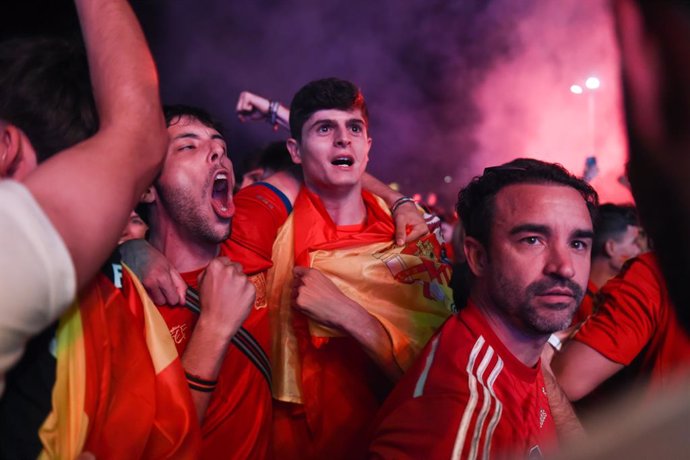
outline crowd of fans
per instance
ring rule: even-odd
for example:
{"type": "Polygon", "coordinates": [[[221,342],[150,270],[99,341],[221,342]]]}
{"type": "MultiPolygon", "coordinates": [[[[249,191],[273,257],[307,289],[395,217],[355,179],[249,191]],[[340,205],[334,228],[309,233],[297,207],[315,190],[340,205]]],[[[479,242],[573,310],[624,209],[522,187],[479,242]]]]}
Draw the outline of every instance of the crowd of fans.
{"type": "Polygon", "coordinates": [[[0,334],[0,458],[222,458],[255,459],[618,458],[683,457],[690,404],[686,373],[690,357],[689,287],[690,251],[684,237],[690,227],[690,142],[686,134],[690,116],[690,12],[683,1],[614,0],[630,146],[629,177],[637,205],[600,202],[594,188],[561,166],[526,157],[488,167],[459,191],[456,212],[439,218],[433,211],[366,173],[371,141],[366,98],[354,83],[334,77],[308,82],[296,92],[289,107],[246,90],[239,95],[236,110],[242,121],[263,121],[285,132],[285,142],[272,143],[255,156],[237,182],[222,125],[203,108],[160,104],[156,67],[136,18],[126,0],[75,0],[86,48],[58,40],[26,39],[0,43],[0,334]],[[614,415],[629,420],[622,431],[603,425],[610,403],[624,398],[614,415]]]}

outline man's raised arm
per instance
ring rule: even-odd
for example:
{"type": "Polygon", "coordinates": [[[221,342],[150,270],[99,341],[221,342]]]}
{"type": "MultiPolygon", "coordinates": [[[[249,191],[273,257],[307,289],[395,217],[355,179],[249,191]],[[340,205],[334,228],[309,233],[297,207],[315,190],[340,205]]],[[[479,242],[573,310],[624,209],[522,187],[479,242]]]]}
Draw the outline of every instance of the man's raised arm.
{"type": "Polygon", "coordinates": [[[167,134],[159,100],[157,72],[142,31],[132,10],[125,0],[75,0],[86,45],[92,83],[100,123],[98,132],[92,137],[52,157],[28,176],[24,182],[60,234],[70,253],[76,269],[78,288],[86,284],[113,249],[132,209],[140,196],[157,174],[163,159],[167,142],[167,134]]]}

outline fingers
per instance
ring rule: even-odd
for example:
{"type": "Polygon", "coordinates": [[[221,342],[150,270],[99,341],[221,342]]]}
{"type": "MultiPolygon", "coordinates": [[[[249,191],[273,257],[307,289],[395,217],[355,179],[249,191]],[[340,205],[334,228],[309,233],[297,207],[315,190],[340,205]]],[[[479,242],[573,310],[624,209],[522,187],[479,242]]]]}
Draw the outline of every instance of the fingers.
{"type": "Polygon", "coordinates": [[[245,121],[247,119],[259,120],[266,117],[269,107],[269,101],[262,97],[247,91],[244,91],[240,93],[236,107],[236,111],[241,121],[245,121]]]}
{"type": "Polygon", "coordinates": [[[181,305],[185,303],[186,293],[188,287],[186,283],[180,275],[176,272],[171,272],[171,279],[174,287],[179,297],[179,301],[178,304],[181,305]]]}
{"type": "Polygon", "coordinates": [[[242,274],[243,272],[243,268],[241,264],[234,262],[225,256],[220,256],[213,259],[209,264],[206,271],[213,270],[213,271],[222,270],[227,268],[231,268],[235,271],[242,274]]]}
{"type": "Polygon", "coordinates": [[[404,240],[405,243],[408,243],[417,240],[430,232],[426,223],[420,223],[420,224],[416,224],[410,227],[404,240]]]}
{"type": "Polygon", "coordinates": [[[429,232],[427,224],[415,204],[411,203],[404,203],[397,207],[393,216],[395,223],[395,241],[398,246],[402,246],[406,243],[414,241],[425,235],[429,232]]]}
{"type": "Polygon", "coordinates": [[[405,226],[398,225],[396,226],[395,235],[395,241],[396,245],[401,246],[405,244],[407,229],[409,227],[405,226]]]}
{"type": "Polygon", "coordinates": [[[156,286],[157,287],[151,288],[146,287],[146,291],[155,305],[167,305],[166,295],[161,291],[160,287],[156,286]]]}
{"type": "MultiPolygon", "coordinates": [[[[186,295],[186,283],[182,295],[180,295],[180,291],[173,280],[173,276],[169,273],[166,279],[159,284],[159,292],[163,297],[165,301],[159,304],[165,304],[173,306],[178,305],[183,303],[186,295]]],[[[175,273],[178,277],[180,276],[175,273]]],[[[181,282],[184,284],[184,281],[181,282]]]]}
{"type": "Polygon", "coordinates": [[[242,91],[239,96],[236,106],[236,112],[240,113],[248,111],[251,111],[252,107],[250,100],[250,93],[246,91],[242,91]]]}
{"type": "Polygon", "coordinates": [[[152,301],[157,305],[178,305],[184,302],[187,286],[181,276],[174,270],[155,274],[141,281],[144,286],[152,301]]]}

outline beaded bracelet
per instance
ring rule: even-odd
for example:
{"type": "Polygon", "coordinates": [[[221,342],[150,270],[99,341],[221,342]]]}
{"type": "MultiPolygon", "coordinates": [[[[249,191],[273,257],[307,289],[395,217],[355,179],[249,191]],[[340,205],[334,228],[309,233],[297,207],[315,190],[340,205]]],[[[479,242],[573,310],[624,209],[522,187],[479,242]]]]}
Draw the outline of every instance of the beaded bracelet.
{"type": "Polygon", "coordinates": [[[403,196],[395,201],[391,207],[391,214],[394,214],[395,212],[402,204],[407,203],[414,203],[415,201],[411,197],[403,196]]]}
{"type": "Polygon", "coordinates": [[[269,117],[268,121],[272,126],[276,125],[277,121],[278,114],[278,110],[280,106],[280,102],[276,101],[271,101],[269,104],[269,108],[268,113],[269,117]]]}

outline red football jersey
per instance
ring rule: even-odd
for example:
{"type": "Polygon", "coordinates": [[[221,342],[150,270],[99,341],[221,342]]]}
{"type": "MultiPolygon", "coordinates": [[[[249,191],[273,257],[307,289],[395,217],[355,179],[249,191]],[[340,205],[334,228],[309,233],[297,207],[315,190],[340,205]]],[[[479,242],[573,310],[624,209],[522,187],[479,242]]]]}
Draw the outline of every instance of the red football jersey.
{"type": "Polygon", "coordinates": [[[589,317],[574,338],[594,349],[610,360],[631,367],[633,377],[643,382],[648,381],[652,387],[663,387],[676,370],[687,366],[690,362],[690,340],[678,323],[658,262],[653,254],[646,253],[629,263],[619,276],[609,281],[600,291],[602,301],[596,313],[589,317]]]}
{"type": "Polygon", "coordinates": [[[245,273],[252,274],[267,270],[273,265],[271,260],[273,244],[279,228],[283,225],[292,209],[290,202],[278,189],[266,183],[257,183],[240,190],[233,198],[235,210],[230,238],[225,241],[222,245],[224,253],[233,260],[243,264],[245,273]]]}
{"type": "Polygon", "coordinates": [[[477,307],[470,302],[459,314],[448,319],[413,366],[398,384],[380,412],[370,450],[370,458],[399,459],[541,458],[542,452],[552,452],[556,445],[556,432],[548,402],[540,362],[533,368],[527,367],[514,356],[496,336],[477,307]]]}
{"type": "MultiPolygon", "coordinates": [[[[265,459],[269,455],[272,406],[270,386],[266,376],[243,352],[236,344],[230,344],[220,371],[217,387],[214,391],[202,425],[202,459],[228,458],[237,459],[265,459]]],[[[250,278],[257,290],[257,298],[254,308],[242,326],[250,336],[244,334],[242,346],[248,348],[259,346],[266,354],[270,350],[268,316],[265,300],[265,274],[261,273],[250,278]]],[[[159,311],[165,320],[180,355],[184,352],[198,319],[198,314],[185,307],[159,306],[159,311]]],[[[197,288],[197,277],[200,271],[181,274],[186,283],[193,288],[197,288]]]]}

